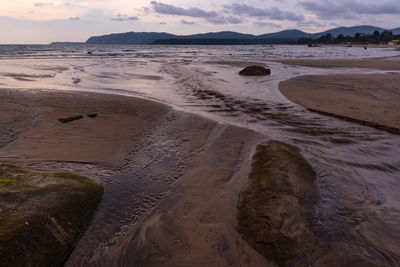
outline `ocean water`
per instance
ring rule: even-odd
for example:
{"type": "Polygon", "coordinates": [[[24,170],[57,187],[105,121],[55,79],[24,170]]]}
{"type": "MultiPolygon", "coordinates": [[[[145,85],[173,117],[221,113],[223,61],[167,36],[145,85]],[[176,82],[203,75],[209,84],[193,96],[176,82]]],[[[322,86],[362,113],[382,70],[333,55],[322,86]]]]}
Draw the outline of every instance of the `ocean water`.
{"type": "Polygon", "coordinates": [[[384,73],[374,69],[324,69],[285,65],[270,60],[279,59],[318,58],[362,58],[399,57],[400,51],[379,48],[333,47],[310,48],[302,46],[88,46],[84,45],[64,46],[21,46],[0,46],[0,88],[30,90],[58,90],[96,92],[140,97],[157,101],[170,105],[177,109],[202,115],[217,121],[248,128],[266,135],[269,139],[276,139],[296,146],[317,172],[317,181],[320,197],[316,210],[318,221],[316,231],[321,239],[359,254],[365,254],[387,265],[400,265],[400,136],[371,128],[312,113],[286,99],[278,90],[279,82],[296,76],[310,74],[357,73],[384,73]],[[252,78],[236,75],[241,68],[211,62],[224,60],[261,62],[267,64],[272,70],[272,76],[252,78]]]}

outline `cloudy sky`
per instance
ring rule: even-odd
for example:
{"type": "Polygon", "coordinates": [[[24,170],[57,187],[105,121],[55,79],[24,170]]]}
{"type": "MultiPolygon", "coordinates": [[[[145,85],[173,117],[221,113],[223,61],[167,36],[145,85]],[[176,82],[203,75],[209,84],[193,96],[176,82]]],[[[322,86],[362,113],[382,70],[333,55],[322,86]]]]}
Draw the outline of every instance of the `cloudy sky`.
{"type": "Polygon", "coordinates": [[[400,0],[245,0],[204,0],[200,1],[188,0],[44,0],[0,0],[0,43],[48,43],[52,41],[84,41],[93,35],[100,35],[110,33],[133,31],[145,31],[168,32],[178,34],[188,34],[215,31],[229,30],[247,33],[260,34],[295,28],[308,32],[316,32],[340,26],[372,25],[390,29],[400,27],[400,0]]]}

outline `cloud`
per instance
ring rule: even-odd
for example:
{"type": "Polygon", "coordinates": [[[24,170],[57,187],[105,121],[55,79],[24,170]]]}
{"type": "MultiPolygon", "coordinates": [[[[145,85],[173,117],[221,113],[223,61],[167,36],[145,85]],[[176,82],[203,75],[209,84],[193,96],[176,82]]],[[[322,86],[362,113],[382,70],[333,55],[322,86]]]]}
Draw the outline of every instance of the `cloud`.
{"type": "Polygon", "coordinates": [[[198,8],[184,8],[172,5],[160,3],[161,2],[152,1],[151,3],[155,12],[159,14],[168,15],[183,16],[195,18],[202,18],[206,20],[210,23],[215,25],[234,24],[241,24],[244,20],[238,17],[230,15],[223,16],[214,11],[206,11],[202,9],[198,8]]]}
{"type": "Polygon", "coordinates": [[[151,5],[153,6],[153,10],[157,13],[167,15],[175,15],[192,17],[203,18],[216,17],[217,13],[214,11],[206,11],[199,8],[189,8],[187,9],[171,5],[160,3],[152,0],[151,5]]]}
{"type": "Polygon", "coordinates": [[[112,18],[111,19],[111,20],[116,21],[135,21],[139,20],[139,18],[135,16],[130,16],[118,13],[116,17],[112,18]]]}
{"type": "Polygon", "coordinates": [[[232,13],[236,15],[246,15],[250,17],[263,17],[268,18],[272,20],[281,20],[296,21],[300,21],[304,20],[304,16],[302,14],[298,14],[290,11],[283,11],[276,7],[268,8],[256,8],[252,6],[245,4],[231,4],[229,5],[225,5],[224,7],[227,11],[232,13]]]}
{"type": "Polygon", "coordinates": [[[80,20],[80,17],[70,17],[69,20],[80,20]]]}
{"type": "Polygon", "coordinates": [[[207,21],[211,23],[212,24],[216,25],[233,24],[239,24],[243,22],[244,22],[244,20],[240,18],[232,16],[217,16],[215,17],[207,18],[207,21]]]}
{"type": "Polygon", "coordinates": [[[396,1],[390,1],[375,3],[370,3],[357,1],[353,1],[335,0],[337,1],[323,2],[318,3],[314,1],[302,1],[298,4],[305,9],[315,14],[318,18],[323,20],[327,20],[335,18],[354,19],[358,15],[365,15],[394,14],[400,14],[400,2],[396,1]]]}
{"type": "Polygon", "coordinates": [[[313,13],[320,19],[325,20],[329,20],[333,18],[338,18],[351,19],[355,17],[350,14],[350,13],[348,9],[341,5],[337,3],[331,2],[329,4],[325,2],[321,3],[318,3],[314,1],[303,1],[298,4],[308,11],[312,12],[313,13]]]}
{"type": "Polygon", "coordinates": [[[322,28],[328,26],[324,23],[319,21],[309,20],[308,21],[304,21],[298,22],[295,24],[299,27],[306,28],[314,28],[314,27],[318,28],[322,28]]]}
{"type": "Polygon", "coordinates": [[[140,8],[136,8],[137,12],[138,12],[143,15],[147,15],[152,13],[153,12],[150,8],[146,7],[142,7],[140,8]]]}
{"type": "Polygon", "coordinates": [[[280,28],[283,26],[273,23],[260,21],[256,21],[255,23],[254,21],[254,25],[257,27],[261,27],[259,28],[265,27],[280,28]]]}
{"type": "Polygon", "coordinates": [[[195,25],[196,23],[191,21],[181,20],[181,23],[185,25],[195,25]]]}
{"type": "Polygon", "coordinates": [[[53,3],[49,3],[51,2],[47,3],[41,2],[37,2],[33,4],[35,5],[33,6],[37,7],[52,6],[55,4],[53,3]]]}

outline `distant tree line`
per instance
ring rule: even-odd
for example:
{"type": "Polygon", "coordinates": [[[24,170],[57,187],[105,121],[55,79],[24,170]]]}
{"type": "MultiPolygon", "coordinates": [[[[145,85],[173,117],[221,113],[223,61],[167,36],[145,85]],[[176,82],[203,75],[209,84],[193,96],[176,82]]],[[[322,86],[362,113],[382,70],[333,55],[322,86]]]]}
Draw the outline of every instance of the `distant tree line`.
{"type": "Polygon", "coordinates": [[[345,36],[342,34],[338,35],[335,39],[330,33],[323,35],[318,38],[312,38],[302,37],[297,40],[297,44],[344,44],[348,43],[359,44],[386,44],[394,40],[400,40],[400,35],[395,35],[390,31],[384,31],[380,32],[376,30],[373,34],[367,34],[357,33],[353,36],[345,36]]]}
{"type": "Polygon", "coordinates": [[[253,39],[247,38],[193,38],[189,39],[179,38],[174,38],[170,39],[160,39],[156,40],[151,44],[158,45],[254,45],[277,44],[296,44],[296,39],[284,38],[251,38],[253,39]]]}
{"type": "Polygon", "coordinates": [[[329,33],[316,38],[308,37],[302,37],[298,39],[294,38],[177,38],[157,39],[150,44],[161,45],[257,45],[280,44],[310,44],[314,45],[321,44],[344,44],[348,43],[357,44],[386,44],[395,40],[400,40],[400,35],[395,35],[390,31],[376,31],[372,34],[367,34],[357,33],[353,36],[345,36],[341,34],[336,37],[329,33]]]}

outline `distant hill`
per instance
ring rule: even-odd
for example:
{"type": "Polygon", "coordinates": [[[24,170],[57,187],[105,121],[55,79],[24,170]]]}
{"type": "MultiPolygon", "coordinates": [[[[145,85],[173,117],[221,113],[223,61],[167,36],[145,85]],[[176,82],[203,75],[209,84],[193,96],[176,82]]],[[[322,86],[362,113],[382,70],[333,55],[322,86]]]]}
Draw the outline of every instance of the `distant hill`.
{"type": "Polygon", "coordinates": [[[167,33],[147,32],[127,32],[129,33],[112,34],[100,36],[90,37],[86,42],[86,44],[149,44],[153,43],[156,39],[166,39],[177,38],[177,36],[172,34],[167,33]]]}
{"type": "MultiPolygon", "coordinates": [[[[363,26],[345,27],[339,27],[322,32],[313,34],[294,29],[292,30],[286,30],[278,32],[259,35],[245,34],[231,31],[213,32],[201,34],[187,35],[178,35],[162,32],[132,32],[111,34],[107,35],[90,37],[86,42],[86,44],[156,44],[268,44],[291,43],[302,37],[309,37],[314,39],[329,33],[334,37],[336,37],[341,34],[345,36],[354,36],[356,33],[371,34],[376,30],[380,32],[384,31],[386,29],[367,25],[361,25],[363,26]]],[[[393,34],[400,34],[400,27],[392,30],[393,34]]]]}
{"type": "Polygon", "coordinates": [[[259,38],[268,38],[268,39],[272,38],[291,39],[297,39],[303,37],[307,37],[311,34],[298,30],[286,30],[275,33],[273,33],[265,34],[257,36],[259,38]]]}
{"type": "Polygon", "coordinates": [[[186,39],[250,39],[257,38],[257,36],[250,34],[246,34],[229,31],[224,31],[220,32],[213,32],[202,34],[196,34],[192,35],[180,36],[177,38],[186,39]]]}
{"type": "Polygon", "coordinates": [[[151,44],[162,45],[255,45],[278,44],[295,44],[297,39],[289,38],[291,39],[279,38],[259,38],[256,37],[252,38],[198,38],[200,39],[192,38],[184,38],[162,39],[158,39],[151,44]]]}
{"type": "Polygon", "coordinates": [[[391,30],[393,34],[397,35],[400,34],[400,27],[398,28],[396,28],[391,30]]]}
{"type": "Polygon", "coordinates": [[[341,34],[345,36],[353,36],[357,33],[367,34],[371,34],[376,30],[380,32],[384,31],[385,29],[377,27],[366,25],[362,25],[364,26],[344,27],[340,27],[311,35],[312,38],[317,38],[323,35],[330,33],[335,38],[341,34]]]}

